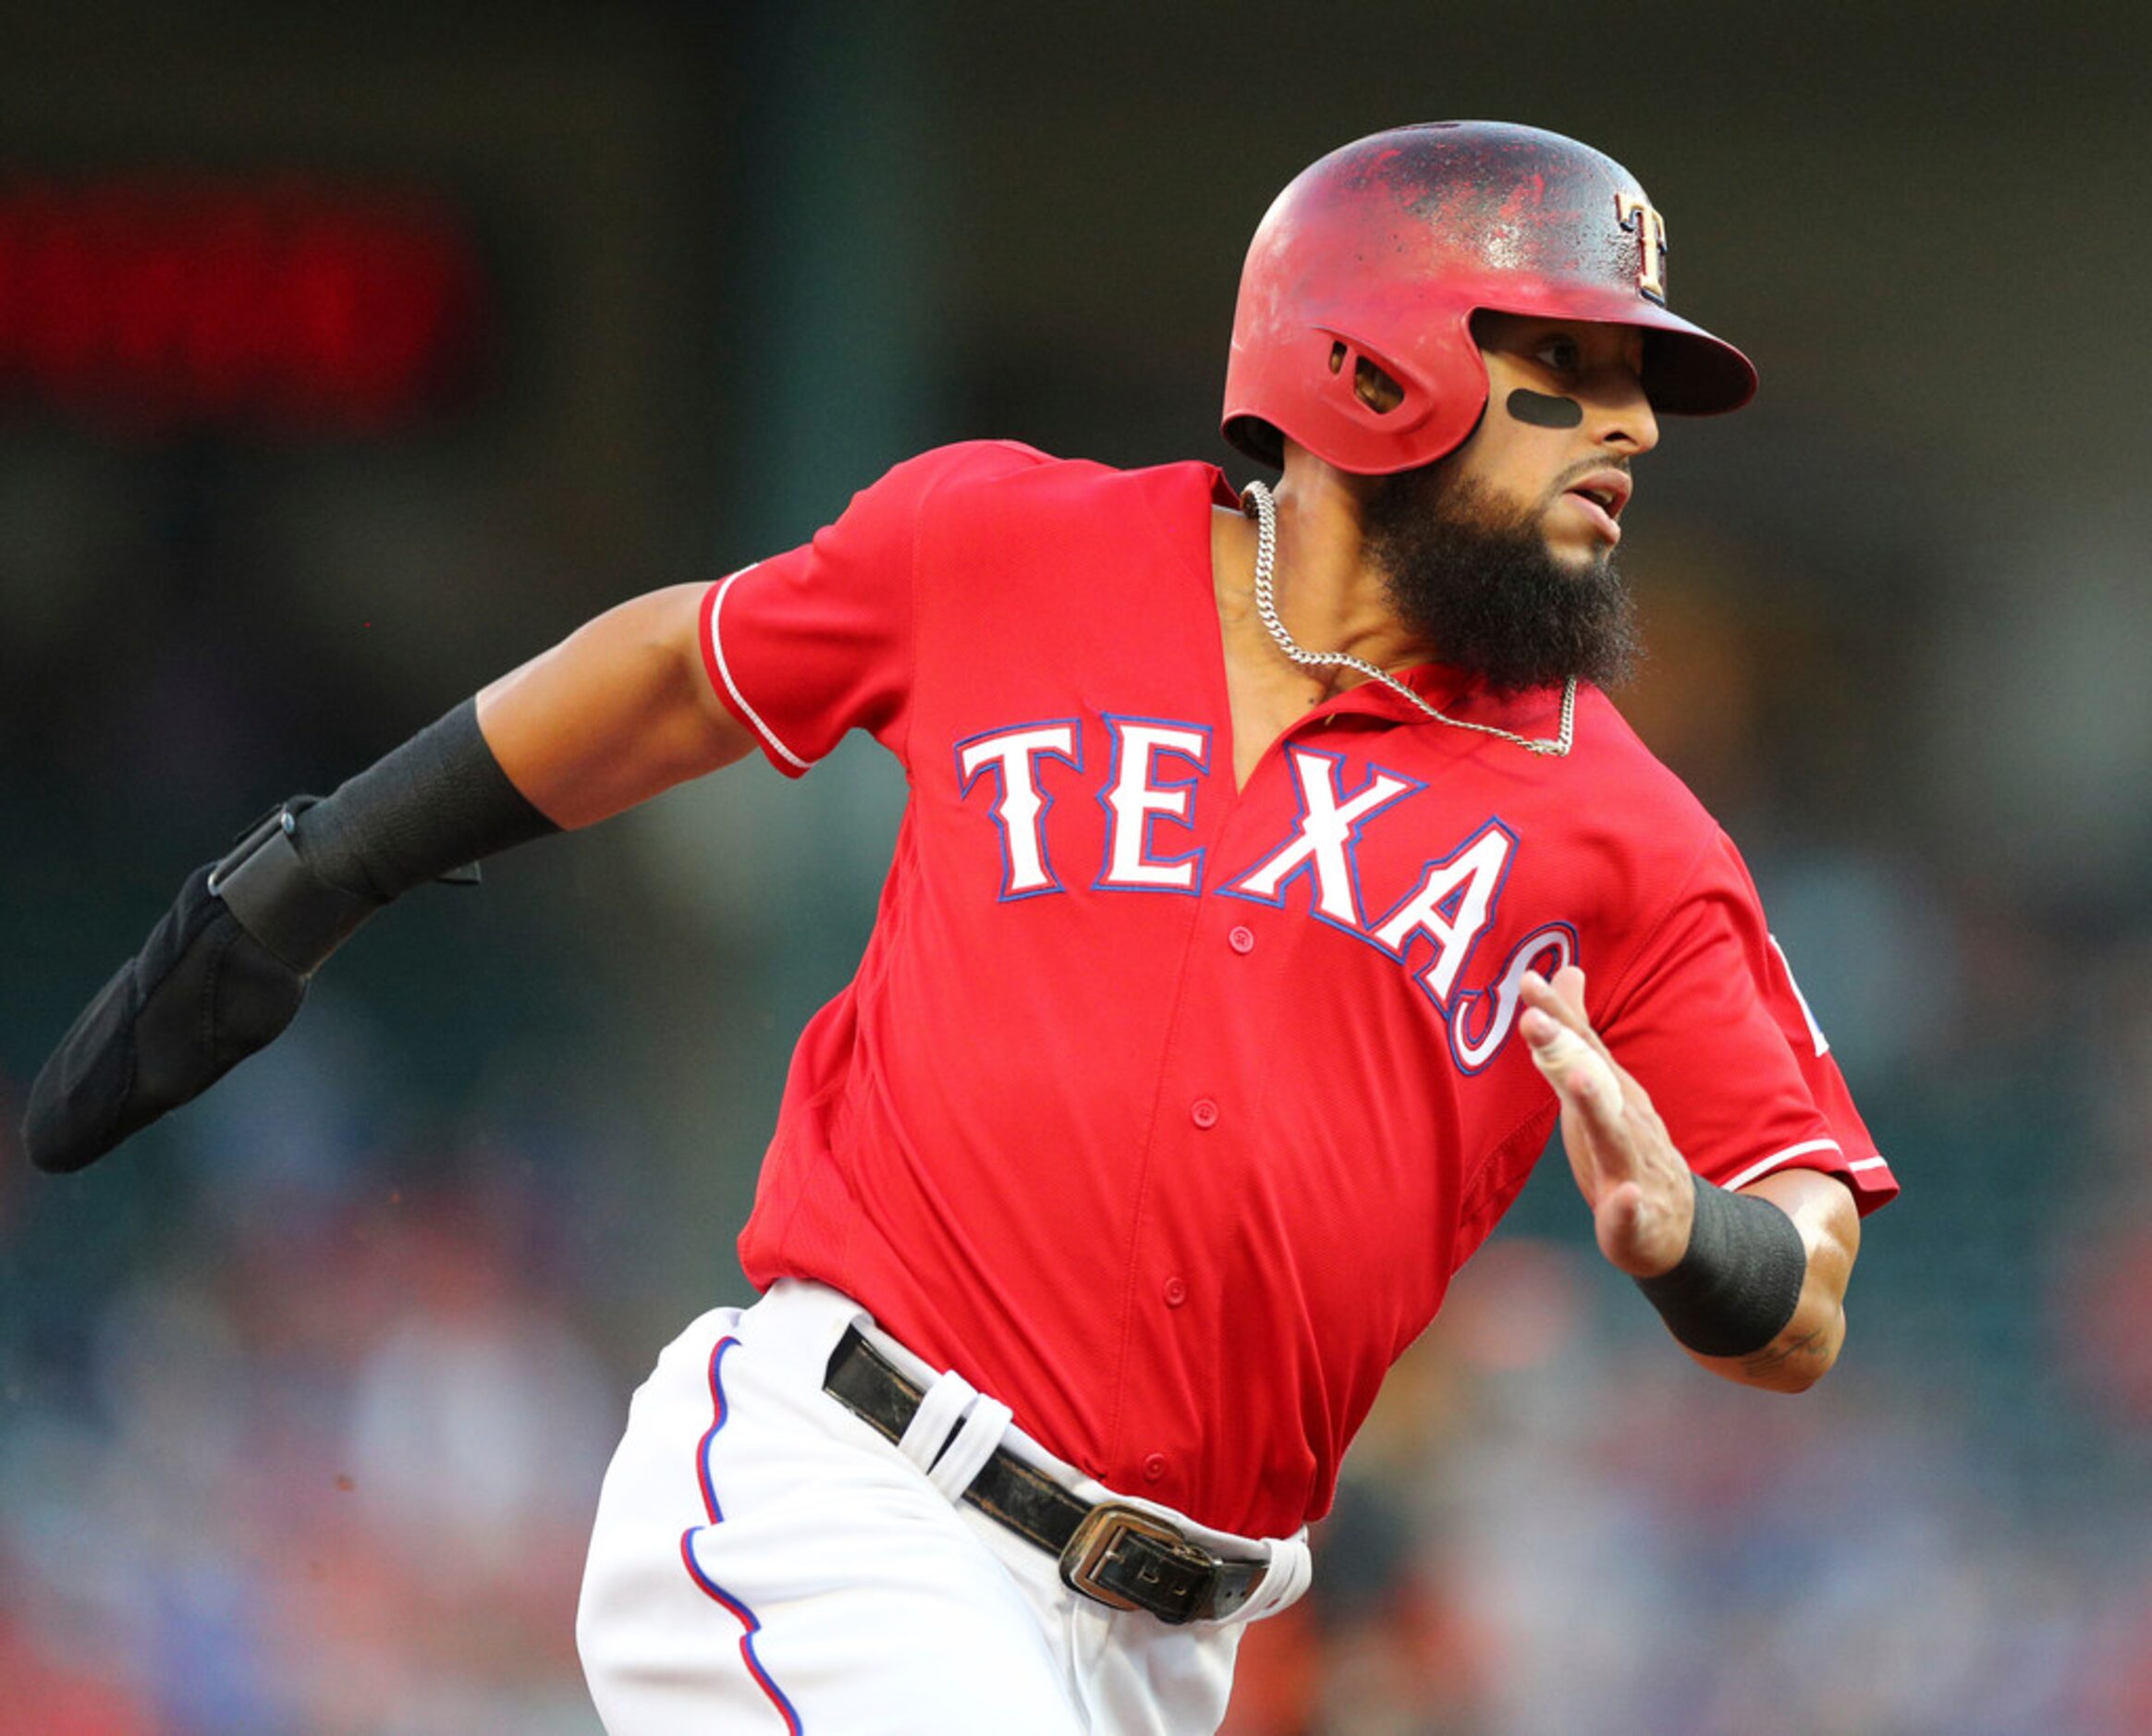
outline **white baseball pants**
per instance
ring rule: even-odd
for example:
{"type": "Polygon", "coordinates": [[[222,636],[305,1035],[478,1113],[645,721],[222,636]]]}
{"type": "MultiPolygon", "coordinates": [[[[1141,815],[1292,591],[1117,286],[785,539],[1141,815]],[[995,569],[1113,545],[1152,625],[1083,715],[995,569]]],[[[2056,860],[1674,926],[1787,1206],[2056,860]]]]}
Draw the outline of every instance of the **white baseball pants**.
{"type": "Polygon", "coordinates": [[[1241,1623],[1284,1608],[1306,1588],[1306,1536],[1264,1542],[1217,1534],[1143,1501],[1218,1554],[1272,1562],[1256,1596],[1229,1620],[1171,1626],[1082,1597],[1060,1583],[1055,1559],[956,1498],[996,1444],[1011,1449],[1089,1500],[1121,1499],[1042,1450],[957,1375],[936,1375],[880,1333],[874,1343],[929,1394],[900,1449],[821,1390],[827,1362],[848,1324],[873,1325],[855,1302],[822,1286],[784,1280],[751,1308],[712,1310],[670,1345],[633,1400],[626,1433],[604,1482],[579,1611],[578,1642],[594,1701],[611,1736],[684,1736],[688,1731],[807,1736],[1210,1736],[1224,1717],[1241,1623]]]}

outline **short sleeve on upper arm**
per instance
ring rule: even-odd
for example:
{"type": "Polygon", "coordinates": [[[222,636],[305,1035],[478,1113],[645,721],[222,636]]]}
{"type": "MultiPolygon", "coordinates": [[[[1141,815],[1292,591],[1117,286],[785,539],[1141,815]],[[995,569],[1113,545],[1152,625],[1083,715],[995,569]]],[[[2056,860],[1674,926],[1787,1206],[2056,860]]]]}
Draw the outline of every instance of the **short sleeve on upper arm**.
{"type": "Polygon", "coordinates": [[[1833,1174],[1849,1186],[1864,1214],[1891,1198],[1899,1189],[1855,1107],[1836,1061],[1767,929],[1753,883],[1732,843],[1720,833],[1707,845],[1688,881],[1614,989],[1601,1029],[1613,1053],[1648,1091],[1675,1143],[1699,1175],[1721,1186],[1738,1188],[1779,1168],[1804,1168],[1833,1174]]]}
{"type": "Polygon", "coordinates": [[[707,673],[719,698],[753,734],[774,765],[794,777],[825,756],[850,728],[865,728],[902,758],[914,658],[916,564],[922,520],[948,480],[1039,460],[1030,450],[996,442],[938,448],[898,466],[855,496],[842,516],[802,546],[747,567],[712,585],[702,605],[702,648],[707,673]]]}
{"type": "Polygon", "coordinates": [[[901,733],[911,651],[912,557],[921,493],[916,459],[857,494],[842,516],[802,546],[753,564],[711,585],[702,610],[702,648],[706,669],[720,700],[749,727],[776,768],[796,777],[826,754],[850,727],[866,727],[894,748],[901,733]]]}

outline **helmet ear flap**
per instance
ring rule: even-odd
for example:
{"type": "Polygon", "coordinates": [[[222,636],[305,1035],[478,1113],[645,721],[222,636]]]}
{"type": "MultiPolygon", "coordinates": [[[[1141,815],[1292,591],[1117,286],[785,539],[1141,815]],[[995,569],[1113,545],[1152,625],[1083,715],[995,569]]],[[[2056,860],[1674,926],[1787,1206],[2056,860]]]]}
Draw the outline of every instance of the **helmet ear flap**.
{"type": "MultiPolygon", "coordinates": [[[[1340,422],[1378,429],[1408,426],[1424,416],[1426,393],[1420,393],[1420,414],[1405,413],[1414,389],[1393,365],[1351,338],[1333,332],[1318,331],[1315,336],[1331,339],[1327,359],[1328,377],[1316,388],[1329,416],[1340,422]]],[[[1283,468],[1284,435],[1276,425],[1264,418],[1244,415],[1227,419],[1224,431],[1229,440],[1246,454],[1276,468],[1283,468]]]]}
{"type": "Polygon", "coordinates": [[[1478,424],[1487,391],[1483,361],[1466,324],[1469,309],[1439,313],[1417,332],[1418,349],[1403,353],[1369,342],[1350,326],[1314,321],[1269,349],[1264,368],[1268,397],[1291,417],[1262,414],[1263,407],[1251,402],[1224,418],[1222,430],[1229,443],[1257,460],[1280,469],[1288,440],[1344,469],[1369,475],[1410,468],[1453,448],[1478,424]],[[1369,456],[1339,463],[1346,454],[1369,456]]]}
{"type": "Polygon", "coordinates": [[[1330,339],[1324,395],[1334,430],[1351,429],[1359,440],[1386,443],[1400,454],[1433,438],[1447,452],[1476,425],[1487,395],[1484,364],[1460,313],[1444,340],[1423,345],[1423,353],[1397,356],[1334,328],[1322,328],[1321,335],[1330,339]]]}

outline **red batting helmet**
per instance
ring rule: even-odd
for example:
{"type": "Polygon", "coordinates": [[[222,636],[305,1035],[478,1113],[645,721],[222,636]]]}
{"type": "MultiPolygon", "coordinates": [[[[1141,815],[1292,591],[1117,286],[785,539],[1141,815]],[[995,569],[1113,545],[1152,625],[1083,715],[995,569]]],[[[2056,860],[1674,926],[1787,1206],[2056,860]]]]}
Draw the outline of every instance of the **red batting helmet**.
{"type": "Polygon", "coordinates": [[[1657,411],[1707,414],[1738,409],[1755,392],[1755,370],[1741,352],[1667,309],[1665,225],[1632,176],[1605,154],[1556,133],[1495,122],[1441,122],[1394,128],[1341,147],[1302,172],[1278,197],[1256,230],[1241,282],[1226,387],[1223,433],[1241,451],[1274,466],[1282,462],[1282,434],[1349,473],[1387,474],[1431,462],[1462,444],[1477,424],[1487,397],[1487,376],[1469,324],[1474,311],[1628,324],[1645,331],[1642,384],[1657,411]]]}

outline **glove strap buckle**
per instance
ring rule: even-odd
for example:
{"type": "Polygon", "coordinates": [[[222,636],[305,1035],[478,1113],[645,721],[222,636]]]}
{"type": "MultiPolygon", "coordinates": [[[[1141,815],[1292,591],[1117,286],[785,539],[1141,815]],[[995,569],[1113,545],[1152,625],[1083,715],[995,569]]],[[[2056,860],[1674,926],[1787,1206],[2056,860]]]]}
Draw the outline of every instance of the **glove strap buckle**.
{"type": "Polygon", "coordinates": [[[310,976],[379,906],[377,901],[355,896],[322,879],[304,861],[295,844],[299,819],[304,801],[285,803],[254,825],[214,868],[206,886],[212,896],[221,898],[240,925],[270,952],[302,976],[310,976]]]}

